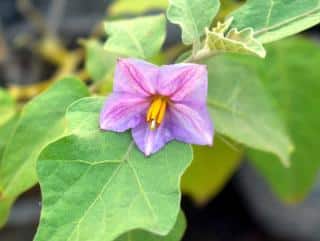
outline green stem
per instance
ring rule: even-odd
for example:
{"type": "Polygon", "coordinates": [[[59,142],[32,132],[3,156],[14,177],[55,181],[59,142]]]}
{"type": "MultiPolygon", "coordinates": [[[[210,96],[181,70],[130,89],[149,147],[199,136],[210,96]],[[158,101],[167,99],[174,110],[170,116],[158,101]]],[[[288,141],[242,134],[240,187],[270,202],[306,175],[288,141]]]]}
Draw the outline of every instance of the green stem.
{"type": "Polygon", "coordinates": [[[196,62],[194,63],[200,62],[217,54],[217,52],[213,52],[206,49],[202,49],[200,50],[183,61],[183,62],[187,63],[190,62],[188,63],[196,62]]]}

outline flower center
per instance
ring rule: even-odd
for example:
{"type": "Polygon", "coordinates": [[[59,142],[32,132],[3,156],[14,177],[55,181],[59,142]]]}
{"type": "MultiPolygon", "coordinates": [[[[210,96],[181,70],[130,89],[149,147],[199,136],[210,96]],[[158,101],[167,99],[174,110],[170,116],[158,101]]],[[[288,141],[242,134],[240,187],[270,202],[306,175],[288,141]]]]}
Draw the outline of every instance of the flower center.
{"type": "Polygon", "coordinates": [[[151,130],[155,130],[157,126],[159,126],[162,122],[164,118],[167,106],[168,99],[166,97],[160,96],[158,96],[154,98],[148,110],[147,114],[146,119],[149,124],[149,126],[151,130]]]}

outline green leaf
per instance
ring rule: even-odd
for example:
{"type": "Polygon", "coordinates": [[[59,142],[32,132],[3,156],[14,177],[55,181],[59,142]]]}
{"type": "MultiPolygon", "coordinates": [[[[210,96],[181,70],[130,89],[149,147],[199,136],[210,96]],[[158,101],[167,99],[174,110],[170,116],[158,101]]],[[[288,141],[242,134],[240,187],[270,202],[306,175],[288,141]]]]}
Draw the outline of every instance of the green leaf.
{"type": "MultiPolygon", "coordinates": [[[[2,157],[5,146],[7,144],[8,140],[15,128],[17,121],[17,117],[15,116],[8,121],[0,127],[0,164],[1,162],[1,157],[2,157]]],[[[0,186],[0,227],[5,223],[10,211],[11,203],[13,202],[12,198],[6,199],[3,198],[1,194],[2,190],[0,186]]],[[[0,175],[0,184],[1,182],[2,177],[0,175]]]]}
{"type": "MultiPolygon", "coordinates": [[[[7,209],[12,203],[16,197],[31,187],[36,184],[37,180],[35,164],[39,154],[46,145],[65,134],[65,125],[64,114],[67,106],[76,100],[80,98],[88,95],[87,88],[78,80],[74,78],[66,78],[56,83],[49,89],[39,96],[35,98],[25,106],[20,116],[15,129],[8,142],[4,151],[0,167],[0,189],[1,193],[0,204],[0,211],[5,205],[7,209]]],[[[0,226],[4,223],[4,219],[0,221],[0,226]]]]}
{"type": "Polygon", "coordinates": [[[253,148],[272,153],[280,157],[283,163],[288,165],[290,153],[292,152],[293,148],[282,121],[270,95],[266,91],[260,80],[255,73],[235,60],[226,56],[217,56],[207,62],[209,74],[209,82],[207,103],[212,117],[215,124],[216,131],[236,141],[253,148]]]}
{"type": "Polygon", "coordinates": [[[234,18],[234,22],[232,26],[240,29],[248,27],[252,27],[255,31],[255,37],[263,43],[271,42],[295,34],[315,25],[320,22],[320,0],[292,0],[288,1],[280,0],[248,0],[246,4],[231,14],[234,18]]]}
{"type": "Polygon", "coordinates": [[[167,16],[169,20],[173,23],[180,25],[182,32],[182,39],[185,44],[188,45],[195,43],[200,47],[200,38],[204,33],[206,27],[210,27],[211,23],[219,10],[220,4],[220,0],[170,0],[167,12],[167,16]]]}
{"type": "Polygon", "coordinates": [[[190,163],[192,158],[192,151],[189,145],[176,142],[172,142],[159,152],[149,157],[145,157],[135,146],[129,133],[118,133],[101,131],[99,127],[99,114],[105,99],[96,97],[80,99],[68,109],[67,116],[70,135],[63,138],[49,145],[42,153],[38,162],[38,174],[43,196],[43,207],[40,225],[36,237],[36,241],[53,241],[64,240],[67,236],[69,241],[77,240],[110,241],[127,232],[134,229],[139,229],[151,232],[158,235],[165,235],[174,227],[180,207],[181,194],[179,189],[180,179],[183,173],[190,163]],[[64,214],[68,209],[68,215],[64,214]]]}
{"type": "Polygon", "coordinates": [[[243,151],[242,148],[231,146],[225,143],[216,135],[214,146],[213,147],[201,146],[193,146],[194,156],[194,160],[183,176],[181,183],[181,187],[183,192],[191,196],[195,202],[201,205],[205,204],[217,195],[238,167],[240,163],[243,151]]]}
{"type": "Polygon", "coordinates": [[[168,4],[168,0],[158,0],[154,1],[146,0],[134,0],[136,1],[128,0],[118,0],[113,2],[114,3],[110,6],[109,13],[111,15],[118,15],[131,13],[132,14],[140,14],[145,12],[149,10],[158,9],[166,9],[168,4]]]}
{"type": "MultiPolygon", "coordinates": [[[[1,160],[3,152],[10,136],[14,130],[17,120],[17,116],[14,116],[4,124],[1,126],[0,127],[0,163],[1,165],[1,160]]],[[[1,176],[0,178],[1,180],[1,176]]]]}
{"type": "Polygon", "coordinates": [[[272,45],[268,49],[268,56],[265,62],[259,62],[250,59],[251,65],[256,67],[266,86],[277,102],[288,127],[294,142],[295,150],[292,155],[290,168],[285,168],[279,164],[275,157],[256,152],[249,152],[250,156],[255,167],[263,174],[270,184],[274,192],[282,199],[289,202],[294,202],[301,201],[313,187],[314,183],[317,179],[320,167],[319,150],[318,146],[320,129],[320,111],[319,113],[320,99],[319,95],[320,89],[320,81],[319,59],[320,59],[319,44],[311,41],[300,38],[292,38],[272,45]]]}
{"type": "Polygon", "coordinates": [[[0,126],[7,122],[15,113],[15,102],[8,92],[1,88],[0,89],[0,126]]]}
{"type": "Polygon", "coordinates": [[[117,57],[113,54],[106,51],[101,43],[96,40],[90,40],[86,42],[85,41],[86,55],[86,59],[85,66],[86,70],[90,76],[95,82],[102,81],[109,78],[115,66],[117,57]]]}
{"type": "Polygon", "coordinates": [[[182,211],[181,211],[179,215],[175,225],[168,235],[164,236],[161,236],[139,230],[131,231],[127,233],[116,239],[116,241],[139,241],[143,240],[148,241],[177,241],[181,240],[186,227],[186,221],[182,211]]]}
{"type": "Polygon", "coordinates": [[[265,50],[261,43],[254,38],[253,33],[253,28],[246,28],[239,31],[235,28],[233,28],[227,32],[231,23],[233,19],[231,16],[226,22],[222,23],[218,22],[217,26],[210,30],[207,29],[206,32],[205,50],[208,50],[208,56],[210,52],[215,53],[222,52],[239,53],[244,54],[255,55],[259,57],[264,58],[266,54],[265,50]]]}
{"type": "Polygon", "coordinates": [[[166,20],[164,14],[154,16],[141,17],[125,20],[109,21],[105,23],[105,27],[107,34],[110,36],[105,45],[105,49],[112,52],[126,56],[135,57],[145,59],[147,59],[153,56],[159,52],[164,41],[166,32],[165,30],[166,20]]]}

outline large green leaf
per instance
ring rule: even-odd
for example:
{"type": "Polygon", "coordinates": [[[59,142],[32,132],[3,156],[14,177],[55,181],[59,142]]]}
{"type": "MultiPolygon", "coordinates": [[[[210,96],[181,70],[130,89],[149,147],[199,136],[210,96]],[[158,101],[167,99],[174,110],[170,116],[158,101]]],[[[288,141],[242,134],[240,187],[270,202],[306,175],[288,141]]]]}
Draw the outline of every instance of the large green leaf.
{"type": "Polygon", "coordinates": [[[302,31],[319,23],[320,21],[320,0],[286,0],[288,1],[280,0],[248,0],[246,4],[231,14],[234,18],[233,26],[240,29],[248,27],[254,28],[255,32],[255,37],[263,43],[274,41],[302,31]]]}
{"type": "Polygon", "coordinates": [[[275,157],[256,152],[250,152],[250,156],[255,167],[264,175],[271,185],[272,189],[283,199],[290,202],[294,202],[303,199],[310,190],[317,179],[320,167],[319,148],[318,149],[320,128],[320,98],[318,93],[320,92],[320,71],[319,67],[320,53],[319,49],[320,45],[311,41],[300,38],[293,38],[274,44],[268,48],[268,56],[265,62],[261,62],[250,59],[251,64],[256,66],[260,75],[263,80],[265,85],[276,100],[279,106],[283,116],[288,126],[295,145],[295,150],[292,155],[290,168],[285,168],[281,166],[275,157]]]}
{"type": "Polygon", "coordinates": [[[284,126],[284,124],[278,114],[279,114],[274,105],[273,100],[268,94],[262,84],[253,71],[237,62],[225,56],[218,56],[208,61],[209,81],[207,104],[215,125],[216,131],[236,141],[253,148],[272,153],[280,157],[284,164],[288,164],[290,153],[294,150],[284,126]]]}
{"type": "Polygon", "coordinates": [[[126,56],[142,58],[147,59],[153,56],[159,52],[164,41],[166,32],[165,28],[166,20],[164,14],[154,16],[140,17],[127,20],[107,21],[105,24],[105,28],[107,33],[109,37],[105,45],[105,49],[112,52],[126,56]]]}
{"type": "MultiPolygon", "coordinates": [[[[28,103],[24,108],[20,116],[15,129],[8,142],[4,151],[0,167],[0,211],[10,206],[17,196],[31,187],[37,182],[36,170],[35,166],[38,155],[45,146],[63,135],[65,131],[65,125],[64,114],[67,106],[77,99],[88,95],[87,89],[79,80],[72,78],[67,78],[58,82],[45,92],[28,103]]],[[[0,226],[5,222],[5,218],[0,221],[0,226]]]]}
{"type": "Polygon", "coordinates": [[[116,0],[118,1],[114,1],[109,10],[109,14],[113,15],[126,14],[130,13],[131,14],[140,14],[149,10],[156,9],[164,9],[166,8],[168,4],[168,0],[157,0],[153,1],[147,0],[134,0],[136,1],[128,0],[116,0]]]}
{"type": "Polygon", "coordinates": [[[53,241],[64,240],[67,236],[69,241],[77,240],[110,241],[127,232],[134,229],[142,229],[158,235],[166,235],[174,226],[180,207],[180,200],[181,196],[179,186],[181,176],[192,160],[192,152],[189,145],[176,142],[172,142],[159,152],[149,157],[145,157],[135,146],[129,133],[119,133],[100,131],[99,126],[99,114],[103,104],[103,99],[95,97],[81,99],[68,108],[67,117],[70,135],[63,138],[49,145],[42,153],[38,162],[38,174],[43,196],[43,207],[40,225],[36,237],[36,241],[53,241]],[[68,209],[68,215],[64,214],[68,209]]]}
{"type": "Polygon", "coordinates": [[[5,89],[0,88],[0,126],[7,122],[15,113],[15,103],[13,99],[9,94],[9,93],[4,90],[5,89]]]}
{"type": "Polygon", "coordinates": [[[182,212],[180,212],[180,213],[177,220],[175,225],[168,235],[164,236],[156,235],[145,231],[139,230],[129,231],[131,232],[126,233],[120,237],[115,240],[118,241],[139,241],[143,240],[148,241],[177,241],[181,240],[182,237],[186,227],[186,223],[185,218],[182,212]]]}
{"type": "Polygon", "coordinates": [[[201,146],[193,146],[194,154],[194,160],[183,176],[181,183],[182,191],[192,197],[194,201],[201,205],[205,204],[217,194],[224,186],[239,165],[241,160],[242,154],[243,153],[242,148],[235,146],[231,143],[229,144],[218,136],[217,136],[213,147],[201,146]]]}
{"type": "Polygon", "coordinates": [[[220,0],[170,0],[167,12],[167,16],[169,20],[173,23],[177,24],[181,27],[182,31],[182,39],[184,43],[188,45],[196,42],[199,46],[200,41],[200,37],[204,34],[206,27],[210,27],[212,21],[219,9],[220,5],[220,0]]]}

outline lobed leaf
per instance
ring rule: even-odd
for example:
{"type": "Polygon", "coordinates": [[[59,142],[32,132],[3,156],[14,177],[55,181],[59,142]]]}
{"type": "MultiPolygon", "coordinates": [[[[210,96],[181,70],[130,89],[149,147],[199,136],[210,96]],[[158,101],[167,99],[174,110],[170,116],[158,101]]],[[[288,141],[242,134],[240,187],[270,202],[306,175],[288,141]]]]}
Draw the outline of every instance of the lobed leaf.
{"type": "Polygon", "coordinates": [[[105,49],[111,52],[126,56],[135,57],[145,59],[147,59],[153,56],[159,52],[163,43],[165,39],[166,32],[165,30],[166,20],[164,14],[153,16],[141,17],[125,20],[109,21],[105,22],[105,28],[107,33],[109,37],[105,45],[105,49]]]}
{"type": "MultiPolygon", "coordinates": [[[[7,210],[15,199],[22,193],[37,183],[37,177],[35,167],[38,156],[42,149],[51,142],[65,134],[65,125],[64,114],[67,106],[76,100],[89,94],[87,88],[78,80],[74,78],[66,78],[54,84],[51,88],[28,103],[24,108],[18,120],[14,131],[10,137],[4,151],[0,165],[0,210],[7,210]]],[[[0,219],[0,226],[4,224],[6,217],[0,219]]]]}
{"type": "Polygon", "coordinates": [[[248,27],[252,27],[255,32],[255,36],[260,42],[265,43],[275,41],[302,31],[315,25],[320,22],[320,0],[292,0],[288,1],[278,0],[248,0],[244,5],[229,15],[234,16],[234,22],[232,26],[240,29],[248,27]]]}
{"type": "Polygon", "coordinates": [[[224,52],[237,53],[255,55],[259,57],[264,58],[266,54],[265,50],[261,43],[254,38],[253,33],[253,28],[246,28],[239,31],[235,28],[233,28],[227,32],[229,27],[232,22],[233,18],[231,16],[226,22],[222,23],[218,22],[217,26],[211,30],[206,29],[206,36],[205,47],[208,51],[213,53],[224,52]]]}
{"type": "Polygon", "coordinates": [[[285,129],[285,126],[274,104],[273,100],[264,87],[255,73],[245,66],[240,63],[234,58],[229,58],[232,56],[218,56],[206,62],[208,66],[209,78],[208,96],[207,103],[217,132],[247,146],[277,155],[285,165],[289,165],[290,154],[293,150],[293,146],[285,129]]]}
{"type": "Polygon", "coordinates": [[[181,27],[182,31],[182,40],[187,46],[193,43],[197,43],[199,48],[200,42],[200,37],[205,33],[205,28],[210,26],[214,18],[218,12],[220,5],[220,0],[169,0],[169,6],[167,12],[167,16],[169,20],[173,23],[177,24],[181,27]]]}
{"type": "Polygon", "coordinates": [[[68,241],[77,240],[110,241],[131,230],[137,229],[144,230],[159,235],[167,235],[174,225],[176,221],[180,207],[181,194],[179,189],[180,179],[182,174],[190,163],[192,158],[192,152],[189,145],[176,142],[172,142],[159,152],[149,157],[145,157],[135,146],[129,133],[118,133],[101,131],[99,127],[99,114],[105,99],[97,97],[80,99],[68,108],[67,116],[69,135],[51,144],[42,152],[38,162],[38,174],[43,196],[43,207],[40,224],[35,241],[49,241],[64,240],[68,236],[68,241]],[[68,215],[64,214],[68,209],[68,215]]]}

